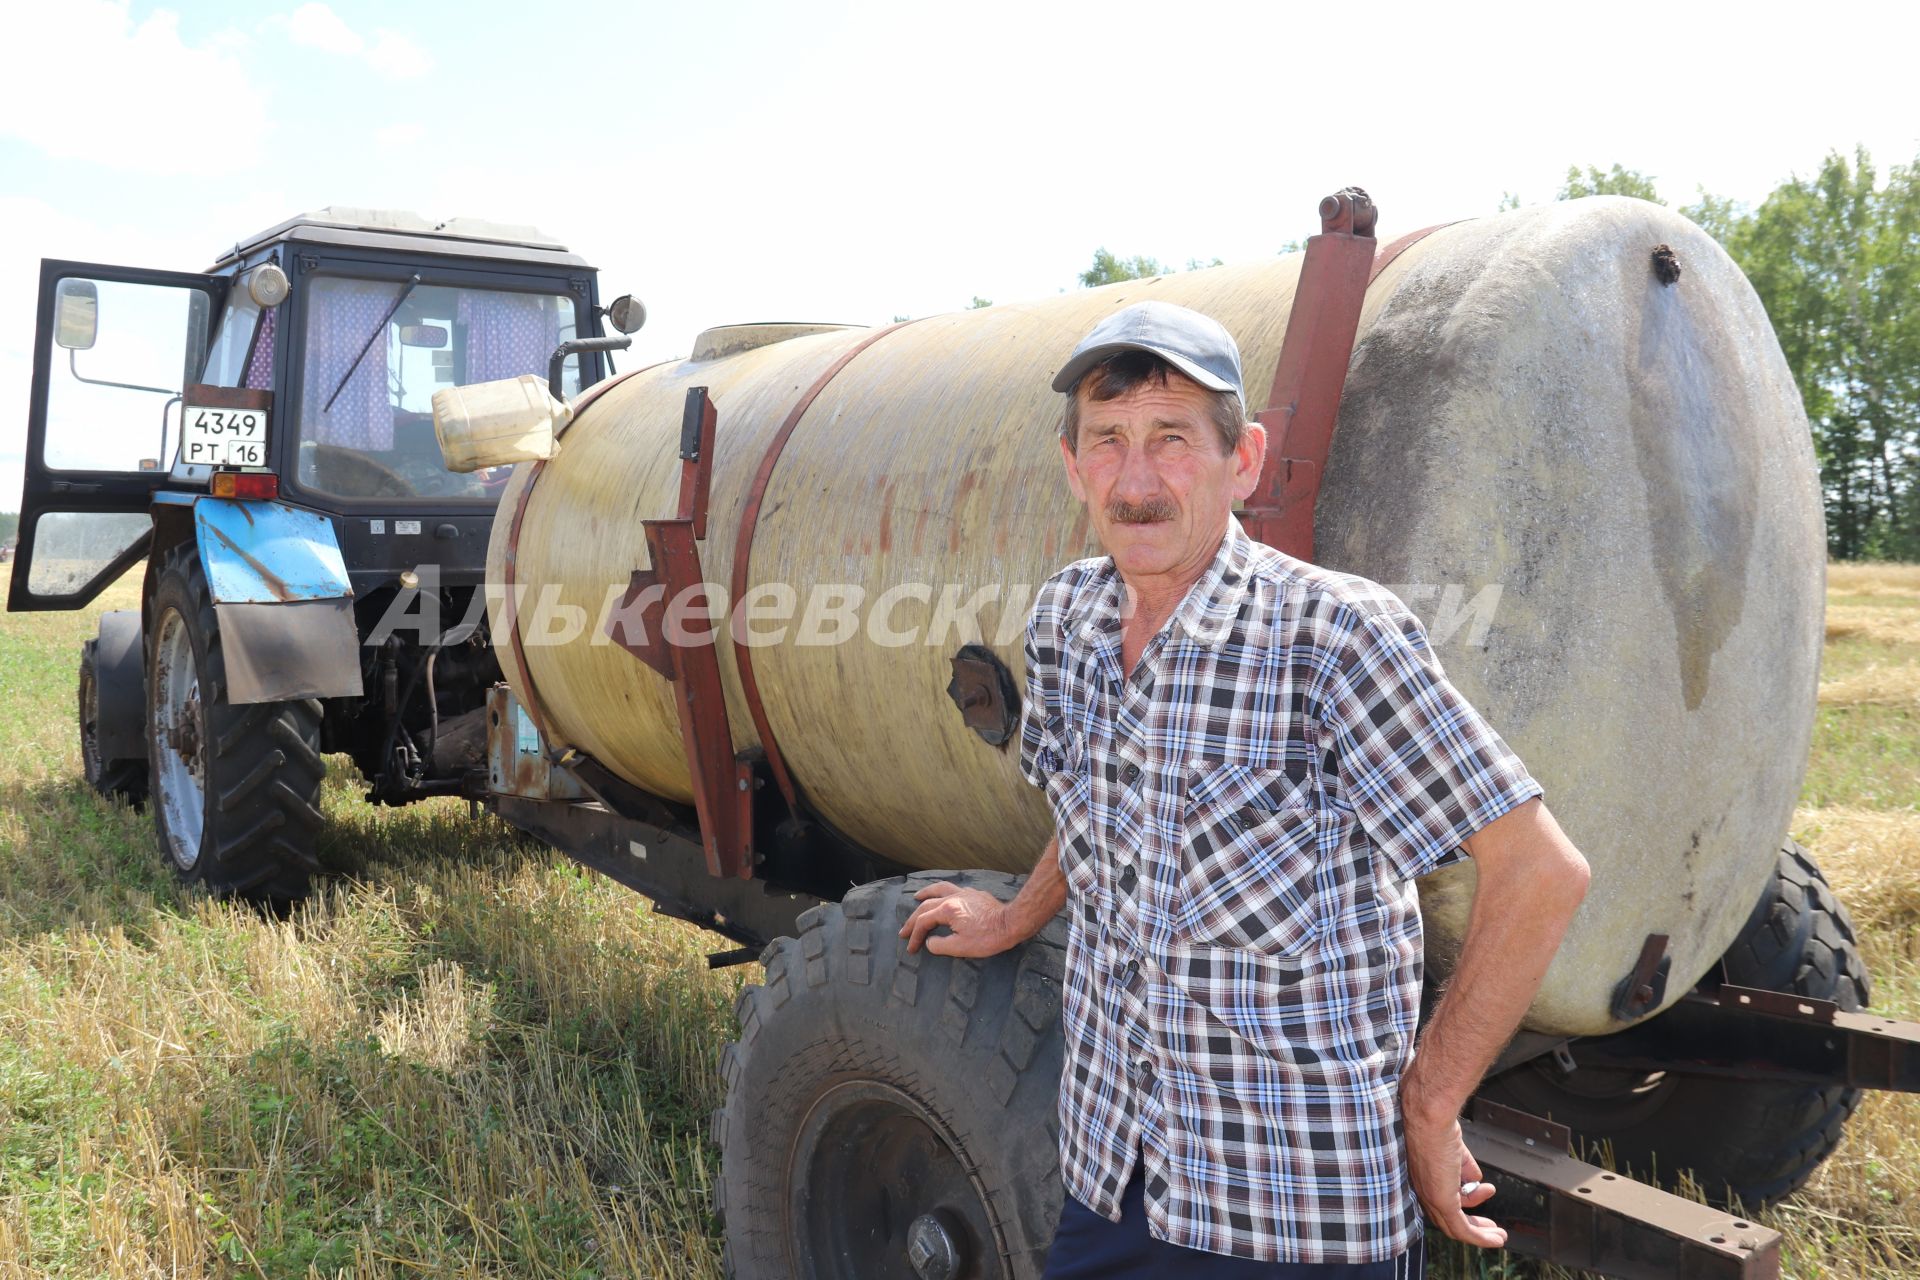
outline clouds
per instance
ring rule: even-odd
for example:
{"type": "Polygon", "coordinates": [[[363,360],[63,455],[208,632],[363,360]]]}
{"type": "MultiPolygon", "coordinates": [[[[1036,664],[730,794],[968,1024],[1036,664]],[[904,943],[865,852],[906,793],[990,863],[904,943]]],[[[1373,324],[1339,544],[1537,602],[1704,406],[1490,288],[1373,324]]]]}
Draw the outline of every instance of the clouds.
{"type": "Polygon", "coordinates": [[[379,127],[374,131],[375,147],[383,153],[404,153],[417,146],[426,136],[425,126],[417,122],[401,122],[379,127]]]}
{"type": "Polygon", "coordinates": [[[245,35],[229,28],[194,46],[182,40],[178,14],[162,9],[136,24],[125,4],[104,0],[64,0],[57,4],[22,6],[8,17],[8,38],[0,43],[0,137],[16,138],[56,158],[83,160],[130,172],[212,174],[231,168],[231,157],[250,153],[263,141],[268,130],[266,100],[238,53],[248,44],[245,35]]]}
{"type": "Polygon", "coordinates": [[[375,28],[371,41],[352,28],[326,4],[315,0],[297,8],[283,20],[288,37],[296,44],[334,54],[359,59],[382,76],[396,80],[426,77],[434,68],[433,60],[422,48],[404,34],[383,28],[375,28]]]}
{"type": "Polygon", "coordinates": [[[231,175],[261,154],[274,126],[268,89],[255,69],[263,38],[354,60],[378,76],[391,81],[420,80],[435,71],[434,58],[404,33],[377,27],[366,37],[322,2],[305,3],[284,16],[269,18],[251,33],[229,25],[193,38],[183,34],[181,13],[162,8],[137,21],[127,0],[63,0],[56,4],[23,6],[9,16],[8,38],[0,43],[0,139],[14,138],[57,160],[77,160],[121,172],[156,175],[231,175]]]}

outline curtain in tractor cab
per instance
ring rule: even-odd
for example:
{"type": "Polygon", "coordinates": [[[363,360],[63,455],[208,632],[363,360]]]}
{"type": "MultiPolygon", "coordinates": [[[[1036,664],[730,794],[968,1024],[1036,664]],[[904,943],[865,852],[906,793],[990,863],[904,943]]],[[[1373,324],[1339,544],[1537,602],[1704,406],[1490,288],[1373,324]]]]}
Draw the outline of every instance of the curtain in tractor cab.
{"type": "Polygon", "coordinates": [[[309,298],[302,397],[302,438],[329,447],[384,451],[393,449],[393,413],[388,374],[388,334],[383,321],[405,284],[324,277],[316,281],[309,298]],[[358,356],[358,366],[342,387],[341,380],[358,356]]]}
{"type": "Polygon", "coordinates": [[[252,350],[248,359],[242,381],[244,387],[251,390],[272,390],[273,347],[279,306],[265,309],[260,317],[257,331],[252,341],[252,350]]]}
{"type": "Polygon", "coordinates": [[[458,297],[456,321],[464,334],[465,381],[470,384],[515,377],[527,373],[546,374],[549,358],[560,340],[559,300],[552,296],[491,291],[463,291],[458,297]]]}

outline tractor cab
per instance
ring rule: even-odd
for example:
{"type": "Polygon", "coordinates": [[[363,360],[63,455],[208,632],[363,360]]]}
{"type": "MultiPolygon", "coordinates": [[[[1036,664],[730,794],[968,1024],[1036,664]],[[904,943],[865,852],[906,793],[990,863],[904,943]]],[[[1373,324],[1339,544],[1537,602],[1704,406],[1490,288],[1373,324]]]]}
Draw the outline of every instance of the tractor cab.
{"type": "MultiPolygon", "coordinates": [[[[154,501],[167,494],[274,500],[329,518],[355,588],[362,594],[424,559],[436,562],[444,582],[480,581],[490,515],[505,481],[505,470],[460,475],[443,468],[429,405],[437,388],[547,371],[558,348],[599,333],[601,317],[593,268],[558,242],[532,229],[458,218],[434,223],[411,214],[331,208],[292,219],[243,241],[200,275],[59,261],[43,261],[19,548],[8,604],[11,610],[80,608],[152,549],[154,501]]],[[[600,351],[572,351],[562,356],[556,395],[570,396],[610,371],[610,356],[600,351]]]]}
{"type": "Polygon", "coordinates": [[[144,560],[139,608],[106,612],[79,660],[79,729],[87,779],[102,793],[152,805],[160,846],[178,874],[220,892],[286,902],[307,890],[326,752],[349,754],[379,803],[475,793],[486,691],[499,677],[482,608],[486,545],[508,468],[455,473],[442,463],[431,403],[438,389],[537,374],[565,398],[609,374],[613,351],[645,318],[631,297],[600,309],[594,269],[560,243],[531,229],[458,218],[434,223],[411,214],[332,208],[292,219],[239,243],[202,274],[43,260],[21,516],[7,607],[13,610],[79,609],[144,560]]]}

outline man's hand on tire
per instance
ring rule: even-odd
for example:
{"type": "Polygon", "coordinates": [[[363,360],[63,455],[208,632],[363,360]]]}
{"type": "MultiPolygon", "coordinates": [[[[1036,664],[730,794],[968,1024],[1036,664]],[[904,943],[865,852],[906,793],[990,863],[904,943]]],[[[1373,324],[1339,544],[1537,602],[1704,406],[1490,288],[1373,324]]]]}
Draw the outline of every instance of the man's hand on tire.
{"type": "Polygon", "coordinates": [[[923,942],[931,954],[975,958],[996,955],[1021,940],[1010,930],[1009,906],[985,891],[960,887],[950,883],[936,882],[923,887],[915,894],[918,904],[899,931],[910,952],[919,950],[923,942]],[[943,924],[951,932],[936,934],[932,931],[943,924]]]}

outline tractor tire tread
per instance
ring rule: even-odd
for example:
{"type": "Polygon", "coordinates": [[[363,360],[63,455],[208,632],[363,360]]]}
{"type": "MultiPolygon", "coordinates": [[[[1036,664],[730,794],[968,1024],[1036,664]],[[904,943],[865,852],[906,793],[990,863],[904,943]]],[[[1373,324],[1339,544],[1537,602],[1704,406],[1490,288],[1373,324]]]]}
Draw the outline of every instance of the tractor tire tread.
{"type": "Polygon", "coordinates": [[[998,1267],[1015,1280],[1037,1277],[1060,1202],[1056,1144],[1025,1140],[1038,1129],[1055,1135],[1060,1060],[1059,1007],[1064,965],[1065,921],[1057,920],[1019,948],[988,959],[965,959],[907,950],[898,932],[923,885],[942,880],[1010,900],[1022,880],[1002,873],[968,870],[896,877],[858,886],[841,903],[812,907],[796,921],[796,936],[776,938],[762,950],[765,982],[744,985],[734,1003],[739,1037],[719,1054],[726,1101],[708,1120],[721,1165],[713,1202],[723,1233],[725,1274],[744,1280],[788,1274],[782,1210],[788,1179],[800,1175],[784,1166],[807,1102],[829,1083],[854,1078],[882,1080],[909,1094],[942,1122],[963,1163],[977,1179],[1001,1240],[998,1267]]]}
{"type": "Polygon", "coordinates": [[[164,554],[156,578],[155,602],[173,599],[200,647],[202,713],[209,747],[206,825],[200,856],[186,878],[199,881],[219,896],[283,905],[305,898],[319,865],[312,838],[324,821],[320,801],[326,766],[319,749],[322,706],[316,699],[300,699],[234,706],[227,703],[223,639],[196,548],[184,542],[164,554]]]}

